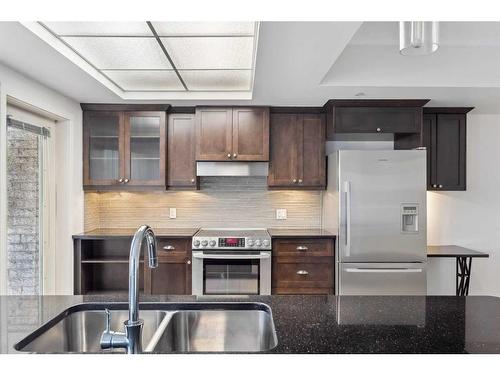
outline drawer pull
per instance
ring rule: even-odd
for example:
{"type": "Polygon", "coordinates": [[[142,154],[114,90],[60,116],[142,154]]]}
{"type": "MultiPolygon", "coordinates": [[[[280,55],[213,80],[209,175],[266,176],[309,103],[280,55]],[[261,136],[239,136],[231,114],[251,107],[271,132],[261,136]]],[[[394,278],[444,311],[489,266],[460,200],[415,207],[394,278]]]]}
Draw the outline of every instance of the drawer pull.
{"type": "Polygon", "coordinates": [[[308,271],[304,270],[300,270],[296,272],[298,273],[296,274],[301,275],[308,275],[308,271]]]}
{"type": "Polygon", "coordinates": [[[175,247],[171,245],[165,245],[167,246],[163,246],[163,250],[175,250],[175,247]]]}
{"type": "Polygon", "coordinates": [[[301,251],[307,251],[308,249],[308,247],[306,246],[298,246],[297,245],[296,250],[301,251]]]}

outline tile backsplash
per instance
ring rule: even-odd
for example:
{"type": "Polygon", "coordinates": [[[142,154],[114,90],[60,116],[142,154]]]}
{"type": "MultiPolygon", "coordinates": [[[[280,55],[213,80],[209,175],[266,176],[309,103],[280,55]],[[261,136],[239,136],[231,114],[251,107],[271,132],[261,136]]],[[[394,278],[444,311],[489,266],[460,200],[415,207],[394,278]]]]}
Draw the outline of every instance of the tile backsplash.
{"type": "Polygon", "coordinates": [[[124,228],[137,227],[142,224],[150,224],[153,228],[178,227],[270,227],[293,228],[316,228],[321,226],[321,207],[322,191],[267,190],[266,177],[202,177],[201,182],[201,189],[197,191],[131,192],[86,192],[85,197],[85,230],[100,228],[124,228]],[[287,220],[276,220],[276,208],[287,208],[287,220]],[[177,208],[177,219],[169,219],[169,208],[177,208]]]}

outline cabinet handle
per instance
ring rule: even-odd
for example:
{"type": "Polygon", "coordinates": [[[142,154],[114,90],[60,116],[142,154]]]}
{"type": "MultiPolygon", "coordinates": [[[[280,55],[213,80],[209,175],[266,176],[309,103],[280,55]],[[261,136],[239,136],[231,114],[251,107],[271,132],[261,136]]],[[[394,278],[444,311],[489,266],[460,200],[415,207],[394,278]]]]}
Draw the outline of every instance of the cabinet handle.
{"type": "Polygon", "coordinates": [[[304,270],[300,270],[296,272],[298,273],[296,274],[301,275],[308,275],[308,271],[304,270]]]}
{"type": "Polygon", "coordinates": [[[293,183],[297,183],[297,180],[295,179],[292,180],[293,183]]]}
{"type": "Polygon", "coordinates": [[[129,181],[129,179],[125,178],[124,181],[124,183],[128,183],[129,181]]]}
{"type": "Polygon", "coordinates": [[[306,246],[298,246],[297,245],[296,250],[301,251],[307,251],[308,249],[308,247],[306,246]]]}
{"type": "Polygon", "coordinates": [[[191,260],[187,260],[187,264],[190,265],[191,264],[191,260]]]}
{"type": "Polygon", "coordinates": [[[233,158],[237,158],[237,154],[235,153],[233,153],[233,158]]]}
{"type": "Polygon", "coordinates": [[[299,179],[298,182],[301,183],[304,181],[301,179],[299,179]]]}
{"type": "Polygon", "coordinates": [[[195,183],[195,179],[193,179],[195,178],[191,179],[191,183],[195,183]]]}
{"type": "Polygon", "coordinates": [[[443,188],[443,185],[440,185],[437,187],[442,188],[443,188]]]}
{"type": "Polygon", "coordinates": [[[123,178],[122,178],[118,179],[119,184],[120,183],[123,183],[124,179],[123,181],[123,178]]]}
{"type": "Polygon", "coordinates": [[[433,188],[437,188],[437,185],[435,184],[432,185],[433,188]]]}
{"type": "Polygon", "coordinates": [[[175,247],[171,245],[167,245],[162,247],[164,248],[162,249],[167,250],[175,250],[175,247]]]}
{"type": "Polygon", "coordinates": [[[376,128],[376,129],[377,132],[381,132],[382,129],[380,128],[376,128]]]}
{"type": "Polygon", "coordinates": [[[231,154],[229,152],[227,155],[228,158],[231,158],[231,154]]]}

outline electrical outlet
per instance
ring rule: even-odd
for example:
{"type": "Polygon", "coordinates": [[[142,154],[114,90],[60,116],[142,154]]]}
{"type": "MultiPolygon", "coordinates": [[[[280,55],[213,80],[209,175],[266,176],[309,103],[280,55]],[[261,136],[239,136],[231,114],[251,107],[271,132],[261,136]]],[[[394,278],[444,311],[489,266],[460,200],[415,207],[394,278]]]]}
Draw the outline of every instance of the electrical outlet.
{"type": "Polygon", "coordinates": [[[171,219],[175,219],[176,217],[176,208],[170,208],[169,211],[169,218],[171,219]]]}
{"type": "Polygon", "coordinates": [[[276,209],[276,219],[279,220],[286,220],[287,218],[287,209],[276,209]]]}

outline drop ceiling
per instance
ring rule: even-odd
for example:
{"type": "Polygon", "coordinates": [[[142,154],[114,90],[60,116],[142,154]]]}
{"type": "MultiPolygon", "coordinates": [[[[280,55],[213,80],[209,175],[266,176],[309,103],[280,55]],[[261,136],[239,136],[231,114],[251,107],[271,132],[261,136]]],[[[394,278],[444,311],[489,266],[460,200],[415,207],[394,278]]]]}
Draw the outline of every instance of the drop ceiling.
{"type": "Polygon", "coordinates": [[[73,54],[72,61],[88,72],[100,76],[100,81],[124,99],[205,98],[250,99],[253,87],[258,35],[258,22],[78,22],[37,22],[26,24],[31,30],[54,48],[68,55],[73,54]]]}
{"type": "MultiPolygon", "coordinates": [[[[38,23],[0,22],[0,83],[9,83],[9,74],[19,74],[29,80],[38,82],[78,102],[111,103],[167,103],[175,106],[216,105],[322,106],[330,98],[360,98],[355,94],[364,93],[364,99],[389,98],[430,98],[432,106],[475,106],[474,114],[500,114],[500,69],[493,54],[500,50],[500,22],[442,22],[442,56],[431,56],[435,63],[400,60],[397,41],[397,22],[268,22],[258,23],[254,71],[252,78],[252,92],[198,91],[139,91],[127,92],[119,89],[95,69],[82,68],[81,58],[38,23]],[[454,52],[456,58],[450,62],[449,58],[454,52]],[[450,72],[460,69],[459,74],[450,72]],[[491,58],[484,60],[488,53],[491,58]]],[[[152,72],[137,76],[131,84],[146,87],[163,84],[152,72]]],[[[133,36],[145,30],[146,23],[125,23],[133,36]]],[[[105,22],[95,29],[122,27],[116,22],[105,22]]],[[[80,30],[78,34],[95,32],[92,28],[80,30]]],[[[114,78],[120,71],[107,74],[114,78]]],[[[105,33],[116,32],[113,28],[105,33]]]]}

